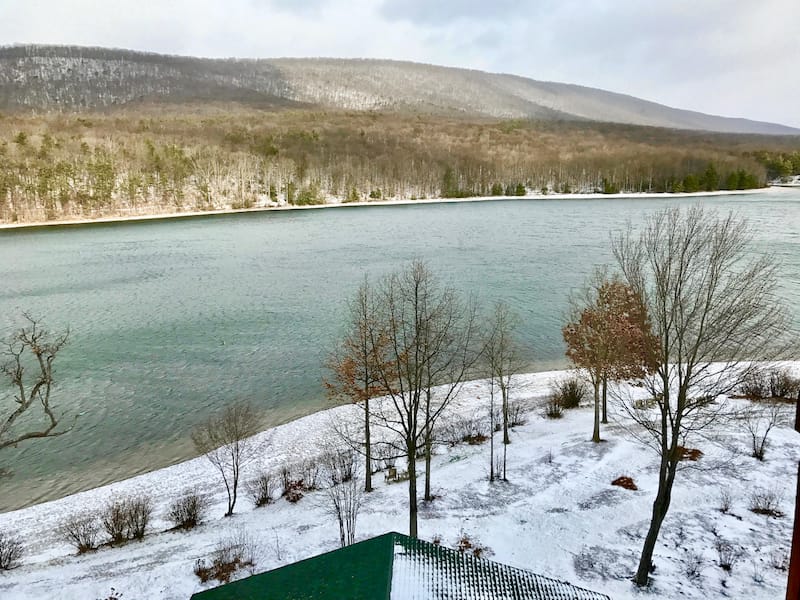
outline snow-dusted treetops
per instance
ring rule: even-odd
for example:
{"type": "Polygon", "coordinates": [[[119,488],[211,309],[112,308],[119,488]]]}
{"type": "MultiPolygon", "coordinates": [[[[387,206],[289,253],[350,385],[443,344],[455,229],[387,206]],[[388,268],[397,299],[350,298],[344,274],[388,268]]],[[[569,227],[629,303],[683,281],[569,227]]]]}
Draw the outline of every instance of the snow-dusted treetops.
{"type": "Polygon", "coordinates": [[[714,116],[668,107],[621,94],[568,84],[538,81],[511,75],[384,60],[306,59],[210,59],[170,56],[113,49],[31,45],[0,48],[0,109],[96,109],[155,99],[172,102],[207,100],[232,101],[271,106],[311,105],[352,110],[396,110],[503,118],[555,120],[586,120],[734,133],[799,134],[800,130],[776,124],[714,116]]]}

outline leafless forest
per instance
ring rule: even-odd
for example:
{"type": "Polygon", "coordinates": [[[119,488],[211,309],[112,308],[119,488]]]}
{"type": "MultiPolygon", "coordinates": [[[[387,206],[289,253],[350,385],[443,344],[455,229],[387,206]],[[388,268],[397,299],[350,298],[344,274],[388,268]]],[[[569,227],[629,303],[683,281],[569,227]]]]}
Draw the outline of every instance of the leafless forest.
{"type": "Polygon", "coordinates": [[[717,134],[603,123],[489,119],[403,113],[330,111],[278,108],[263,110],[232,103],[212,103],[204,105],[144,104],[105,112],[10,114],[0,115],[0,220],[9,223],[294,204],[487,195],[519,195],[529,192],[697,191],[761,186],[779,171],[800,172],[800,141],[795,137],[717,134]]]}

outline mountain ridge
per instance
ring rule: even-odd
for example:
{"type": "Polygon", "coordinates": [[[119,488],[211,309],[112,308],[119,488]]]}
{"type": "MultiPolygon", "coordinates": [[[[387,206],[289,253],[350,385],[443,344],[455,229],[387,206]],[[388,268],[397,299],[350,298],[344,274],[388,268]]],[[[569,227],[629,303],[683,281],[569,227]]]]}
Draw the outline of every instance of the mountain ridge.
{"type": "Polygon", "coordinates": [[[272,108],[315,106],[333,109],[437,113],[489,118],[590,121],[728,133],[798,135],[800,130],[784,125],[734,117],[725,117],[670,107],[624,94],[573,84],[535,80],[517,75],[386,59],[298,58],[203,58],[97,47],[34,45],[0,46],[0,110],[98,110],[154,101],[180,103],[211,100],[237,102],[272,108]]]}

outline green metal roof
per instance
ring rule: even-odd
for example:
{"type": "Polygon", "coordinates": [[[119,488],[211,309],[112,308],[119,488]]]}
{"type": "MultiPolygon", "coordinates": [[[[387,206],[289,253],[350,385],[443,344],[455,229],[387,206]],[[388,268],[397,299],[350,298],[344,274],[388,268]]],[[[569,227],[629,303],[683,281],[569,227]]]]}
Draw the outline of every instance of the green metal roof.
{"type": "Polygon", "coordinates": [[[195,594],[191,600],[325,600],[332,599],[373,600],[418,600],[441,599],[478,600],[609,600],[608,596],[573,586],[568,583],[538,575],[532,572],[479,558],[397,533],[389,533],[258,575],[195,594]]]}
{"type": "Polygon", "coordinates": [[[269,571],[192,595],[192,600],[319,600],[351,598],[355,600],[377,600],[389,598],[394,546],[392,534],[390,533],[269,571]]]}

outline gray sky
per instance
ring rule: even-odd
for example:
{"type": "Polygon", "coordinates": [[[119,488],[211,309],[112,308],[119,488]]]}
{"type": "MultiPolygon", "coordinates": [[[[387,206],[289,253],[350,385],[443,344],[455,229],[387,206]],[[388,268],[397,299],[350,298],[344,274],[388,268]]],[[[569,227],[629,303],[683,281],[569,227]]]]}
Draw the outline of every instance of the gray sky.
{"type": "Polygon", "coordinates": [[[39,43],[94,45],[209,57],[249,57],[312,56],[389,58],[518,74],[536,79],[579,84],[624,93],[673,106],[715,114],[771,121],[800,127],[800,0],[305,0],[0,0],[0,44],[39,43]]]}

